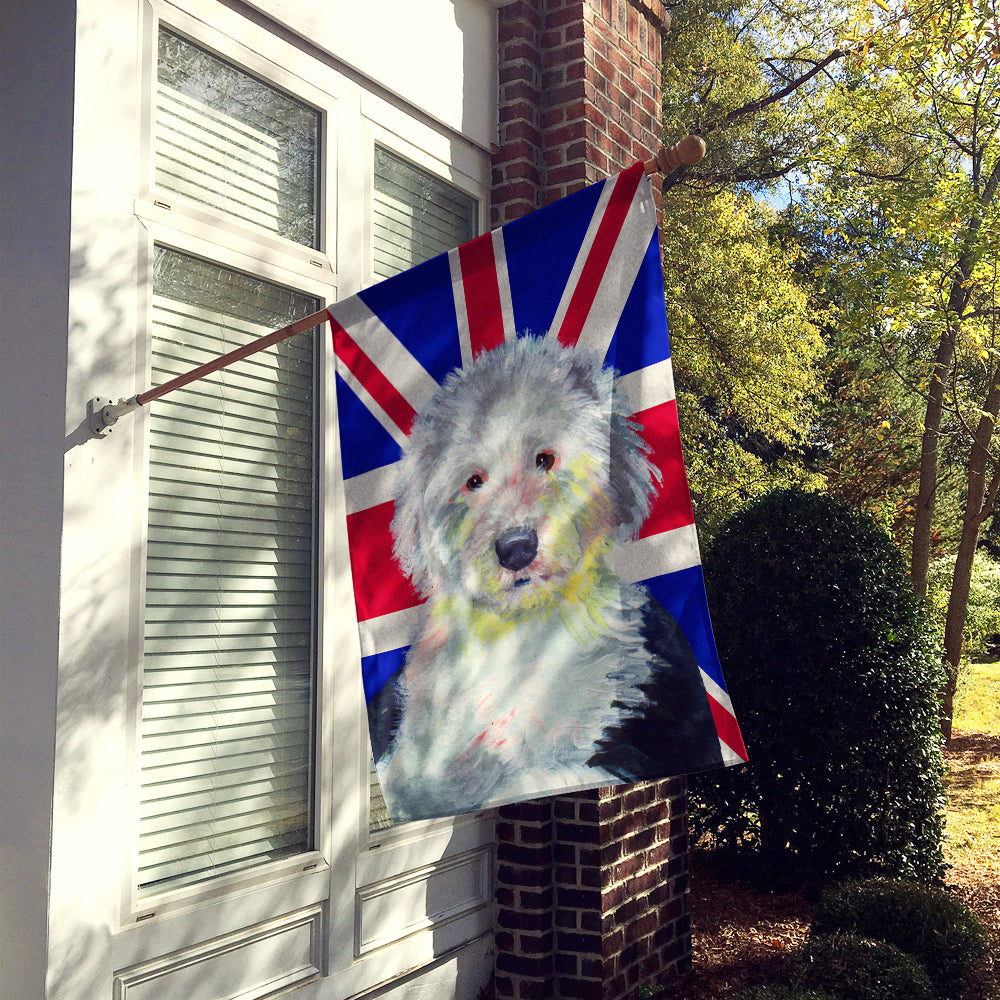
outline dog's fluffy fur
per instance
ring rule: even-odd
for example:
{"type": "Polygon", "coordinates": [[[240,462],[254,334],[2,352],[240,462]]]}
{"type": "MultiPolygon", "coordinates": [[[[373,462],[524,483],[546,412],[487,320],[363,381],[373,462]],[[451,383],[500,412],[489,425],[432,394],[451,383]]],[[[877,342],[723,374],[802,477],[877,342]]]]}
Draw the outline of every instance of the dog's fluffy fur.
{"type": "MultiPolygon", "coordinates": [[[[607,561],[615,543],[634,537],[647,514],[657,478],[639,433],[628,418],[628,401],[616,397],[614,376],[595,356],[527,336],[480,356],[471,367],[453,372],[416,421],[400,466],[393,532],[396,558],[425,598],[421,627],[401,675],[373,708],[386,738],[373,740],[384,794],[394,820],[458,813],[563,789],[613,783],[652,773],[660,766],[663,718],[682,736],[699,731],[698,767],[719,750],[696,663],[675,622],[661,609],[651,611],[646,592],[619,580],[607,561]],[[682,698],[671,695],[681,674],[682,698]],[[659,719],[650,709],[662,700],[659,719]]],[[[683,759],[672,773],[695,768],[683,759]]]]}

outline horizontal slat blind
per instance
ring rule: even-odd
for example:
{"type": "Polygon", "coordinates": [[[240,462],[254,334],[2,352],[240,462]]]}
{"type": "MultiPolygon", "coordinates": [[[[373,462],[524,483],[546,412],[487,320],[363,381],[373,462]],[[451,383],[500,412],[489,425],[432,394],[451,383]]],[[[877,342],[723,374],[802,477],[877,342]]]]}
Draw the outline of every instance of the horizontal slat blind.
{"type": "MultiPolygon", "coordinates": [[[[376,145],[373,212],[374,274],[384,279],[449,250],[474,237],[477,229],[477,202],[466,193],[381,147],[376,145]]],[[[373,759],[370,763],[370,830],[375,831],[391,826],[392,822],[382,794],[373,759]]]]}
{"type": "Polygon", "coordinates": [[[373,211],[374,272],[380,278],[389,277],[457,246],[476,235],[476,201],[464,192],[381,147],[375,146],[375,189],[373,211]]]}
{"type": "Polygon", "coordinates": [[[162,27],[159,34],[159,60],[155,115],[155,178],[158,189],[174,192],[228,214],[238,220],[311,247],[317,246],[317,176],[320,116],[317,111],[162,27]]]}
{"type": "MultiPolygon", "coordinates": [[[[140,894],[184,885],[311,848],[312,747],[314,674],[314,331],[296,337],[174,392],[150,405],[150,460],[144,654],[142,680],[141,795],[138,861],[140,894]]],[[[154,272],[152,380],[155,385],[318,308],[314,299],[170,250],[157,247],[154,272]]]]}

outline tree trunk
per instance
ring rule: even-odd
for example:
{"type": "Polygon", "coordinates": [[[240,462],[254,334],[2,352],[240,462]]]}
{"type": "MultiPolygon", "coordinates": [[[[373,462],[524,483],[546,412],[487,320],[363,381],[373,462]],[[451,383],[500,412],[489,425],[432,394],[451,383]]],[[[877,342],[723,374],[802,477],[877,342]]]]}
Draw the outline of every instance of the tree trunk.
{"type": "MultiPolygon", "coordinates": [[[[936,351],[930,381],[921,447],[919,485],[912,540],[910,578],[917,595],[925,598],[930,554],[930,545],[937,479],[938,444],[944,399],[944,379],[953,361],[957,332],[970,298],[969,280],[972,273],[975,247],[985,212],[992,205],[1000,187],[1000,158],[994,164],[986,184],[977,193],[978,206],[967,223],[963,241],[963,248],[950,289],[945,319],[948,325],[936,351]]],[[[981,153],[979,158],[974,158],[977,178],[981,153]]]]}
{"type": "Polygon", "coordinates": [[[954,705],[974,559],[982,523],[993,513],[1000,476],[1000,464],[990,458],[989,449],[1000,402],[1000,374],[995,372],[974,437],[968,467],[967,491],[961,534],[952,582],[945,625],[944,643],[945,685],[941,694],[942,734],[947,741],[951,738],[954,705]],[[991,463],[994,467],[992,478],[987,481],[991,463]]]}
{"type": "Polygon", "coordinates": [[[930,545],[937,481],[937,462],[939,435],[944,403],[944,378],[953,360],[956,338],[955,329],[951,323],[939,342],[934,359],[927,399],[921,444],[918,491],[912,539],[910,577],[915,592],[922,598],[926,596],[927,579],[930,557],[930,545]]]}

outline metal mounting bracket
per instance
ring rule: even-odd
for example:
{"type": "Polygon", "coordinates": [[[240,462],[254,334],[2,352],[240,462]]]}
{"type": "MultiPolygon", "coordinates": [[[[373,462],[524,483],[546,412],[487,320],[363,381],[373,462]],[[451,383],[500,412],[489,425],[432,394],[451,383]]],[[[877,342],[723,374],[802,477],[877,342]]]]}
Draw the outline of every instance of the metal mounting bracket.
{"type": "Polygon", "coordinates": [[[87,404],[87,414],[89,427],[94,437],[103,438],[109,434],[120,416],[140,406],[135,396],[129,399],[119,399],[117,403],[109,398],[97,396],[89,400],[87,404]]]}

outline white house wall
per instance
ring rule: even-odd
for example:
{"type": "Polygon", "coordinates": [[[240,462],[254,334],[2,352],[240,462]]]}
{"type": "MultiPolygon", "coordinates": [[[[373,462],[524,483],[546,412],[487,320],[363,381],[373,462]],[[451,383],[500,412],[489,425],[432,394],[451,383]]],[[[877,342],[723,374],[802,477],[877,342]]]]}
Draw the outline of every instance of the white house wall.
{"type": "Polygon", "coordinates": [[[493,62],[496,14],[491,4],[482,0],[358,0],[250,0],[254,6],[405,101],[487,149],[494,143],[497,90],[494,74],[482,71],[493,62]]]}
{"type": "MultiPolygon", "coordinates": [[[[178,907],[170,919],[144,925],[124,893],[134,832],[130,824],[136,683],[129,666],[138,662],[136,576],[142,538],[131,526],[143,501],[143,420],[125,416],[105,440],[90,438],[85,405],[92,396],[122,397],[145,387],[144,318],[147,229],[135,209],[141,173],[142,71],[149,8],[139,0],[78,0],[75,11],[61,0],[2,6],[3,117],[2,424],[2,729],[0,733],[2,880],[2,992],[20,1000],[216,1000],[270,996],[283,985],[311,980],[296,996],[335,1000],[380,983],[406,997],[474,996],[490,957],[488,897],[475,896],[484,875],[471,826],[437,830],[443,845],[469,860],[456,863],[478,932],[471,944],[455,919],[442,921],[435,938],[413,932],[387,959],[371,921],[392,881],[355,896],[353,883],[338,888],[337,866],[360,845],[356,810],[344,809],[348,828],[313,874],[296,873],[223,900],[199,920],[178,907]],[[333,977],[317,937],[330,933],[330,922],[353,926],[363,957],[333,977]]],[[[473,149],[487,150],[495,129],[495,12],[487,0],[348,3],[344,0],[275,0],[257,5],[361,76],[372,78],[363,100],[380,102],[380,118],[365,134],[391,133],[410,143],[404,119],[424,118],[437,137],[422,144],[423,154],[480,175],[473,149]]],[[[366,279],[361,263],[341,268],[355,288],[366,279]]]]}
{"type": "Polygon", "coordinates": [[[72,144],[74,20],[72,6],[58,0],[0,5],[0,198],[0,445],[0,827],[0,991],[6,997],[41,998],[45,974],[49,835],[52,808],[58,642],[60,538],[63,514],[63,470],[70,200],[69,195],[72,144]]]}

